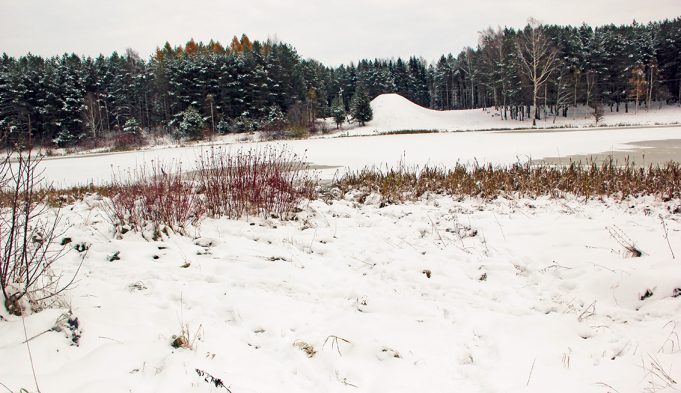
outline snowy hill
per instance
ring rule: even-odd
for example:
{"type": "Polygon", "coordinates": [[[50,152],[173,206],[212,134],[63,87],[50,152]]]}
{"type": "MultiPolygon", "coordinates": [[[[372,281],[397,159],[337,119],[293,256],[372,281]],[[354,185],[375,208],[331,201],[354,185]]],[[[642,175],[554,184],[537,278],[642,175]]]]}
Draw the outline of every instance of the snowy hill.
{"type": "Polygon", "coordinates": [[[498,126],[499,121],[481,109],[446,111],[437,111],[422,107],[397,94],[385,94],[377,97],[371,102],[374,118],[369,125],[358,130],[369,128],[384,131],[419,130],[450,130],[490,128],[492,120],[498,126]]]}
{"type": "MultiPolygon", "coordinates": [[[[458,131],[509,129],[522,129],[531,128],[531,121],[502,120],[500,113],[493,108],[462,110],[438,111],[422,107],[397,94],[384,94],[375,98],[371,104],[374,116],[373,120],[365,126],[348,130],[348,135],[368,135],[388,132],[422,130],[458,131]]],[[[600,125],[609,126],[674,124],[681,124],[681,107],[656,104],[648,112],[640,107],[636,114],[631,107],[629,113],[624,113],[624,108],[620,107],[621,112],[610,112],[608,107],[604,108],[605,116],[600,125]]],[[[592,109],[581,106],[577,108],[570,108],[567,118],[558,117],[554,123],[552,115],[537,122],[537,128],[576,127],[574,128],[592,127],[594,122],[591,115],[592,109]]]]}

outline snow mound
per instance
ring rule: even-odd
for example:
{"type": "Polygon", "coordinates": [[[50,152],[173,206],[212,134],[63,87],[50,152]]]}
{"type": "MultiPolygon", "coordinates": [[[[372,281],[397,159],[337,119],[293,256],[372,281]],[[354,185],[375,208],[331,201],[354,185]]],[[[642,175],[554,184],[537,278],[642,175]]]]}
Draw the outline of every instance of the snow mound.
{"type": "MultiPolygon", "coordinates": [[[[526,118],[522,120],[502,119],[502,112],[493,107],[463,110],[453,110],[441,111],[425,108],[396,93],[379,95],[371,103],[374,117],[366,126],[346,129],[347,135],[370,135],[380,133],[412,131],[458,131],[491,130],[526,129],[532,128],[531,120],[526,118]]],[[[618,111],[606,108],[605,117],[598,125],[612,127],[679,124],[681,120],[681,107],[666,105],[662,103],[653,103],[649,110],[640,109],[637,111],[632,108],[626,113],[623,107],[618,111]]],[[[536,128],[585,128],[594,127],[593,109],[581,105],[569,109],[567,117],[555,116],[549,112],[541,114],[542,119],[537,121],[536,128]]]]}
{"type": "Polygon", "coordinates": [[[370,124],[369,128],[379,131],[395,131],[428,130],[448,131],[487,128],[491,128],[495,125],[500,128],[500,124],[489,124],[500,122],[499,118],[482,109],[438,111],[422,107],[397,94],[384,94],[375,98],[371,103],[374,117],[370,124]]]}

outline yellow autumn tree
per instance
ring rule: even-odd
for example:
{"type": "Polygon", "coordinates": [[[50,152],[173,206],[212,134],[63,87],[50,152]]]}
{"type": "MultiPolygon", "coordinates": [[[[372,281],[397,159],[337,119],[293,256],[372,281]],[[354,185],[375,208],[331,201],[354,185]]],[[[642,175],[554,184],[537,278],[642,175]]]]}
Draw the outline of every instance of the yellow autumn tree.
{"type": "Polygon", "coordinates": [[[155,61],[159,62],[163,62],[165,57],[165,53],[157,46],[155,51],[154,56],[155,61]]]}
{"type": "Polygon", "coordinates": [[[208,46],[210,51],[213,53],[217,54],[221,54],[225,52],[225,48],[221,45],[219,41],[214,41],[211,39],[208,46]]]}
{"type": "Polygon", "coordinates": [[[186,44],[185,47],[185,53],[190,56],[197,55],[199,50],[199,47],[192,37],[186,44]]]}
{"type": "Polygon", "coordinates": [[[253,45],[249,38],[246,34],[242,34],[240,43],[243,51],[248,51],[252,50],[253,46],[253,45]]]}
{"type": "Polygon", "coordinates": [[[234,36],[231,42],[230,47],[231,51],[236,54],[240,53],[243,51],[243,47],[241,43],[237,37],[235,36],[234,36]]]}

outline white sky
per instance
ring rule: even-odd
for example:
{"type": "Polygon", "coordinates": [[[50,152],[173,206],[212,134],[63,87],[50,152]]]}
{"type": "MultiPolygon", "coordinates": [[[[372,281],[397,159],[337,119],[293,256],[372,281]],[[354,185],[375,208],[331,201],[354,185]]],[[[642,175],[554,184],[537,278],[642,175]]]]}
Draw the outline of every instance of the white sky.
{"type": "Polygon", "coordinates": [[[167,40],[173,45],[184,43],[191,38],[206,41],[213,38],[227,45],[233,36],[245,33],[252,39],[262,40],[273,37],[293,45],[303,57],[316,59],[328,65],[336,65],[364,58],[384,58],[417,55],[432,61],[444,53],[458,53],[463,47],[477,45],[477,32],[489,26],[523,26],[530,15],[547,24],[579,24],[586,22],[592,25],[631,23],[633,19],[643,23],[650,21],[681,16],[681,0],[470,0],[465,2],[458,0],[245,0],[237,1],[223,0],[0,0],[0,51],[15,56],[31,53],[47,56],[69,52],[88,55],[105,54],[132,48],[145,57],[167,40]]]}

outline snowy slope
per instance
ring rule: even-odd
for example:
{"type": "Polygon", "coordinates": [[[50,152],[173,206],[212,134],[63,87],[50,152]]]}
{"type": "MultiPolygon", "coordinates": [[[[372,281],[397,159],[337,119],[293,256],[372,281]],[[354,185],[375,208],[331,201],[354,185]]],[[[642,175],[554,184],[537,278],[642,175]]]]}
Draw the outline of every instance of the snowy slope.
{"type": "MultiPolygon", "coordinates": [[[[681,380],[679,337],[681,297],[673,297],[681,284],[681,263],[673,259],[661,231],[659,213],[670,228],[670,242],[678,256],[681,251],[680,214],[669,213],[680,201],[662,203],[649,198],[617,203],[612,201],[538,200],[455,201],[445,196],[385,207],[355,202],[359,195],[349,195],[346,200],[310,202],[292,223],[273,220],[206,220],[188,237],[174,236],[150,243],[133,232],[116,239],[95,196],[64,210],[67,235],[90,246],[76,287],[65,297],[82,330],[79,347],[69,345],[70,332],[49,331],[64,309],[53,309],[25,317],[29,337],[48,331],[30,341],[41,391],[54,393],[127,392],[225,392],[206,382],[194,369],[211,373],[236,393],[305,392],[620,392],[664,391],[665,381],[650,371],[655,361],[676,381],[681,380]],[[629,258],[607,229],[624,231],[645,254],[640,258],[629,258]],[[193,349],[172,349],[170,342],[185,324],[195,340],[193,349]],[[108,255],[120,250],[120,260],[109,262],[108,255]],[[315,352],[310,358],[301,348],[307,343],[315,352]]],[[[0,360],[0,381],[15,393],[22,387],[35,391],[20,318],[4,315],[0,325],[0,360]]],[[[58,266],[67,274],[74,272],[82,255],[73,250],[58,266]]]]}
{"type": "MultiPolygon", "coordinates": [[[[437,111],[422,107],[397,94],[385,94],[377,97],[371,103],[374,119],[365,126],[345,131],[349,135],[367,135],[386,132],[417,130],[457,131],[503,129],[522,129],[531,127],[531,121],[502,120],[499,112],[492,108],[484,109],[437,111]]],[[[681,124],[681,107],[675,106],[660,106],[656,104],[654,109],[647,111],[640,109],[635,114],[632,108],[630,113],[624,113],[624,107],[620,108],[622,112],[611,112],[605,107],[605,117],[601,124],[608,126],[674,124],[681,124]]],[[[588,127],[593,126],[592,109],[581,107],[570,109],[568,118],[559,117],[553,123],[553,115],[538,122],[537,128],[570,127],[588,127]]]]}
{"type": "Polygon", "coordinates": [[[380,132],[414,130],[458,130],[481,129],[508,127],[510,124],[504,124],[493,118],[486,112],[480,109],[448,111],[438,111],[425,108],[420,106],[397,94],[384,94],[375,98],[371,103],[374,119],[366,126],[349,131],[351,135],[357,135],[366,134],[369,130],[380,132]]]}

